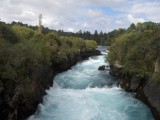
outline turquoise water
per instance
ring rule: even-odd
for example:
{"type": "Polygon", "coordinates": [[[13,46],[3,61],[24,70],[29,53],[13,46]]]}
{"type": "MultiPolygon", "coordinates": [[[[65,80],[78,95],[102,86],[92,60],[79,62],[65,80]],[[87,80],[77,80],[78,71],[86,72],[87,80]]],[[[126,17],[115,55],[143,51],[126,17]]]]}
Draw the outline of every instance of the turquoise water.
{"type": "Polygon", "coordinates": [[[120,88],[115,85],[116,79],[109,75],[109,73],[105,71],[99,71],[97,70],[99,66],[104,64],[104,54],[99,56],[91,57],[89,59],[79,63],[70,70],[59,74],[54,78],[54,84],[50,89],[46,91],[48,95],[45,95],[43,99],[43,103],[38,106],[37,112],[27,120],[153,120],[153,118],[149,108],[140,101],[134,98],[134,95],[126,92],[120,88]]]}

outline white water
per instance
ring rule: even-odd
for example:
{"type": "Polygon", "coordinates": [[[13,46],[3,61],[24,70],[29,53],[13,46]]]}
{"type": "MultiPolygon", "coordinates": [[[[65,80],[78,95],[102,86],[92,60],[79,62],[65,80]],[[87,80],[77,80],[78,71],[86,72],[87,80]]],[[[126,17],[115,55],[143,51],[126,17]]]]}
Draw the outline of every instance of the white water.
{"type": "Polygon", "coordinates": [[[140,101],[134,98],[134,95],[126,92],[120,88],[115,85],[116,79],[110,76],[108,72],[100,71],[97,70],[99,66],[104,64],[104,55],[93,57],[78,64],[71,69],[63,73],[59,74],[55,77],[53,87],[46,91],[47,95],[43,99],[43,103],[39,105],[36,114],[31,116],[28,120],[153,120],[152,114],[148,108],[140,101]]]}

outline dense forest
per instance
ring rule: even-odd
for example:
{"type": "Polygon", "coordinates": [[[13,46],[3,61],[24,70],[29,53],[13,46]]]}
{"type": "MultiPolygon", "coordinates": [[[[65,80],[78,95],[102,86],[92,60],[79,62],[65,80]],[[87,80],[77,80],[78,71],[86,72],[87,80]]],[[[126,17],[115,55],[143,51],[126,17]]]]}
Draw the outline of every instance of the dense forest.
{"type": "MultiPolygon", "coordinates": [[[[51,86],[47,83],[49,78],[45,78],[45,76],[50,77],[49,73],[51,74],[60,72],[67,69],[71,66],[77,62],[78,56],[85,53],[94,51],[97,45],[96,41],[90,40],[85,40],[82,38],[71,36],[67,37],[58,35],[57,32],[51,30],[44,34],[39,34],[36,28],[29,27],[28,25],[14,24],[7,24],[3,22],[0,22],[0,118],[7,119],[16,119],[15,116],[19,119],[25,118],[29,114],[24,108],[27,107],[30,112],[33,113],[29,108],[33,101],[33,107],[34,106],[38,105],[36,99],[40,99],[38,95],[42,93],[47,86],[51,86]],[[24,111],[25,116],[19,113],[24,111]],[[20,104],[23,108],[19,108],[20,104]],[[8,116],[10,118],[5,118],[8,116]],[[28,100],[28,103],[25,102],[28,100]],[[34,101],[35,97],[35,102],[34,101]]],[[[50,80],[52,81],[53,78],[52,74],[50,80]]]]}

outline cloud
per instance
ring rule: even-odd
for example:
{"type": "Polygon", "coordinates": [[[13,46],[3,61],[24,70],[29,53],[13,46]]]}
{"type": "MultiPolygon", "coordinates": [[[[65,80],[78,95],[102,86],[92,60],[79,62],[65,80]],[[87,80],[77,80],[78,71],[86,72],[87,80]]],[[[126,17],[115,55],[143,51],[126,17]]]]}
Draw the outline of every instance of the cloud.
{"type": "Polygon", "coordinates": [[[101,13],[103,12],[97,9],[95,10],[90,9],[87,11],[87,15],[90,17],[91,17],[95,18],[100,17],[104,15],[105,14],[101,13]]]}
{"type": "Polygon", "coordinates": [[[85,30],[93,32],[96,30],[101,31],[107,32],[116,28],[123,27],[128,27],[131,22],[137,23],[138,22],[149,21],[160,22],[160,17],[159,13],[160,9],[160,2],[155,0],[100,0],[0,0],[0,20],[7,22],[18,21],[32,25],[37,25],[38,21],[38,16],[41,12],[43,15],[43,26],[58,30],[62,29],[65,31],[72,31],[76,32],[80,30],[85,30]]]}
{"type": "Polygon", "coordinates": [[[89,3],[94,6],[98,6],[96,5],[101,6],[105,6],[109,7],[113,9],[122,10],[124,10],[125,7],[125,9],[128,8],[128,4],[129,2],[128,1],[130,0],[89,0],[89,3]]]}
{"type": "Polygon", "coordinates": [[[154,15],[158,15],[160,10],[160,6],[159,8],[160,4],[160,2],[148,2],[144,3],[138,3],[132,6],[131,11],[132,13],[139,14],[143,14],[154,15]]]}
{"type": "Polygon", "coordinates": [[[89,28],[90,27],[88,23],[84,23],[80,26],[82,26],[82,28],[89,28]]]}
{"type": "Polygon", "coordinates": [[[71,32],[75,32],[73,28],[68,28],[67,32],[68,31],[71,32]]]}
{"type": "Polygon", "coordinates": [[[139,22],[144,22],[146,21],[142,18],[138,18],[134,17],[130,14],[127,15],[129,16],[127,16],[129,21],[132,23],[136,23],[135,24],[139,22]]]}
{"type": "Polygon", "coordinates": [[[138,15],[144,17],[149,21],[160,22],[160,15],[159,13],[160,9],[159,5],[160,7],[160,1],[151,1],[153,2],[149,1],[147,2],[134,4],[131,9],[130,12],[130,13],[138,15]]]}
{"type": "Polygon", "coordinates": [[[116,22],[117,25],[122,26],[126,23],[122,22],[124,21],[118,20],[116,22]]]}

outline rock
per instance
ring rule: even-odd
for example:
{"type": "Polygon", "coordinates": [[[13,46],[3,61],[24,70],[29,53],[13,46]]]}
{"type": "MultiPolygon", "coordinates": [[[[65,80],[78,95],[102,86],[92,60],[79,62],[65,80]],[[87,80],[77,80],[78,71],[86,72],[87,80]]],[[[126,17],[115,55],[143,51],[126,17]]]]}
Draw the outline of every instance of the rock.
{"type": "Polygon", "coordinates": [[[160,74],[160,57],[158,57],[155,63],[155,73],[156,73],[160,74]]]}
{"type": "Polygon", "coordinates": [[[98,70],[105,70],[105,65],[101,65],[103,66],[99,66],[98,70]]]}
{"type": "Polygon", "coordinates": [[[114,64],[112,64],[108,67],[110,67],[109,72],[112,76],[121,77],[123,77],[124,76],[123,69],[118,67],[114,64]]]}
{"type": "Polygon", "coordinates": [[[138,89],[139,84],[140,86],[140,80],[132,78],[131,83],[131,89],[136,92],[138,89]]]}
{"type": "Polygon", "coordinates": [[[151,80],[148,80],[148,81],[143,90],[143,93],[147,99],[149,103],[150,104],[146,104],[151,108],[151,110],[155,118],[155,120],[160,120],[160,93],[159,95],[160,89],[160,84],[155,81],[151,80]]]}

